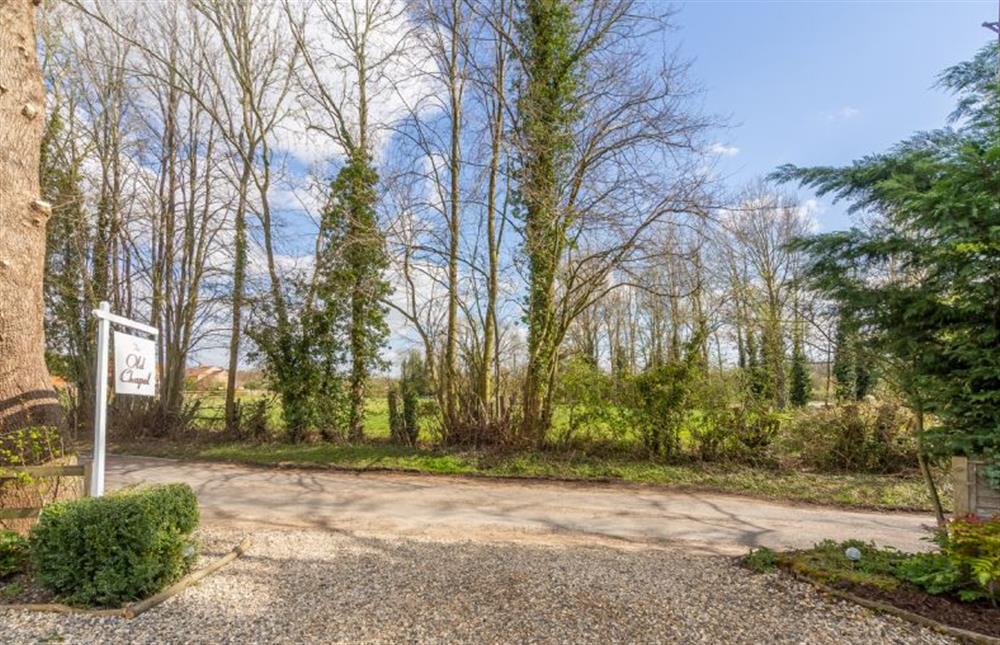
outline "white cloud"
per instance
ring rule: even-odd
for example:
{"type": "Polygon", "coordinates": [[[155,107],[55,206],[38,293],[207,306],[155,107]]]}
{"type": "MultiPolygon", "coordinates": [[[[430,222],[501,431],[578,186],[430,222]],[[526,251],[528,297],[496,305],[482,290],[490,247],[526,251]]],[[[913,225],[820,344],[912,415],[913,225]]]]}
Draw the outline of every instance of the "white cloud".
{"type": "Polygon", "coordinates": [[[828,121],[841,121],[853,119],[861,115],[862,111],[859,109],[852,106],[844,106],[837,110],[823,113],[823,118],[828,121]]]}
{"type": "Polygon", "coordinates": [[[810,198],[799,204],[797,216],[804,222],[810,233],[816,233],[820,230],[819,221],[819,217],[825,210],[822,204],[815,198],[810,198]]]}
{"type": "Polygon", "coordinates": [[[727,145],[719,142],[715,142],[708,147],[708,152],[713,155],[728,157],[734,157],[740,153],[740,148],[735,146],[727,145]]]}

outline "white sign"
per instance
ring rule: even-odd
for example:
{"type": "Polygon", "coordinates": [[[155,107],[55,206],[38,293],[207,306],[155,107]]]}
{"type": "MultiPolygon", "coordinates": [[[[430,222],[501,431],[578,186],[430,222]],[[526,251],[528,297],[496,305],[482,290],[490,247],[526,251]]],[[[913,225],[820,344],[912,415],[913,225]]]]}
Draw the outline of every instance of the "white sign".
{"type": "Polygon", "coordinates": [[[145,396],[156,396],[156,347],[154,341],[115,331],[114,336],[114,390],[116,394],[127,394],[145,396]]]}

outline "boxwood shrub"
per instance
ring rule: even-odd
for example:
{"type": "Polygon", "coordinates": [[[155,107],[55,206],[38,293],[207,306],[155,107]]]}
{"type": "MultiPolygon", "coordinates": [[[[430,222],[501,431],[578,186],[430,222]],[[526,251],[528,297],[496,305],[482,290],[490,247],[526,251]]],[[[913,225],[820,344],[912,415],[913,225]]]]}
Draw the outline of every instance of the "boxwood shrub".
{"type": "Polygon", "coordinates": [[[116,606],[154,594],[184,574],[193,559],[193,545],[190,535],[199,522],[197,499],[187,484],[168,484],[132,489],[101,497],[58,502],[45,507],[30,537],[31,561],[38,580],[69,603],[90,606],[116,606]]]}

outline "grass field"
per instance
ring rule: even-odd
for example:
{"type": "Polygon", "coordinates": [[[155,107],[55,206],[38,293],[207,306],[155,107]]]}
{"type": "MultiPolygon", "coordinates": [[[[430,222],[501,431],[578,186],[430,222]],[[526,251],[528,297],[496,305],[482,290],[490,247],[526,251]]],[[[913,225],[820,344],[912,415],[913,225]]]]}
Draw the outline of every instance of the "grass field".
{"type": "MultiPolygon", "coordinates": [[[[388,444],[389,428],[387,404],[384,398],[370,398],[366,410],[365,434],[369,442],[359,445],[320,443],[295,444],[278,441],[259,443],[221,442],[211,437],[213,428],[221,428],[223,400],[219,393],[203,394],[198,423],[205,428],[204,441],[187,442],[151,441],[119,443],[113,448],[122,453],[249,464],[359,470],[390,470],[431,474],[624,482],[689,490],[739,494],[767,499],[821,504],[853,508],[928,511],[932,509],[924,483],[918,475],[838,474],[805,472],[800,470],[755,468],[746,465],[697,463],[663,464],[645,459],[634,450],[638,439],[625,430],[605,428],[596,432],[602,436],[588,436],[589,445],[605,444],[614,448],[601,454],[565,449],[498,452],[433,448],[435,436],[432,424],[426,423],[421,429],[421,448],[408,448],[388,444]]],[[[565,411],[557,409],[551,444],[556,445],[567,420],[565,411]]],[[[273,399],[269,413],[274,427],[281,429],[279,403],[273,399]]],[[[950,482],[942,472],[938,476],[943,500],[950,500],[950,482]]],[[[264,393],[245,393],[242,399],[245,404],[272,395],[264,393]]]]}
{"type": "MultiPolygon", "coordinates": [[[[186,401],[198,401],[200,406],[197,416],[197,425],[209,431],[223,427],[225,398],[223,393],[215,391],[208,392],[188,392],[186,401]]],[[[389,434],[388,403],[384,398],[368,398],[366,404],[365,433],[373,439],[388,438],[389,434]]],[[[268,401],[268,417],[270,425],[277,430],[283,429],[280,399],[271,393],[260,391],[241,391],[239,399],[242,405],[249,406],[261,400],[268,401]]]]}
{"type": "MultiPolygon", "coordinates": [[[[207,431],[221,429],[224,418],[224,393],[214,392],[187,393],[187,401],[199,400],[200,406],[197,417],[197,425],[207,431]]],[[[375,440],[388,439],[390,432],[387,400],[383,397],[371,397],[366,400],[366,414],[364,428],[366,437],[375,440]]],[[[621,449],[630,449],[639,445],[639,439],[628,430],[616,431],[605,425],[596,424],[596,428],[578,434],[576,438],[591,443],[613,443],[621,449]]],[[[279,433],[284,426],[281,414],[281,402],[274,394],[261,391],[245,391],[240,393],[239,400],[245,407],[263,399],[268,401],[269,409],[268,416],[270,425],[279,433]]],[[[565,406],[556,406],[554,413],[550,441],[554,444],[559,444],[569,423],[569,414],[565,406]]],[[[420,443],[430,444],[438,439],[434,423],[429,419],[421,419],[420,443]]]]}

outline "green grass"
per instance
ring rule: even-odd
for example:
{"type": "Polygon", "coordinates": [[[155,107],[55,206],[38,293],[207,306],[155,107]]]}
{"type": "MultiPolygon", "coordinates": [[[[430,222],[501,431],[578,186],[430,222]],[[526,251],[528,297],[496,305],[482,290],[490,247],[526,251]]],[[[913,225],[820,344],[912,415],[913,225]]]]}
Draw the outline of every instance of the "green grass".
{"type": "MultiPolygon", "coordinates": [[[[388,407],[384,397],[369,397],[366,406],[365,435],[369,442],[361,445],[268,443],[264,444],[220,443],[211,430],[221,428],[224,397],[221,392],[193,394],[202,402],[198,423],[205,430],[204,442],[173,444],[168,442],[121,444],[117,448],[127,453],[263,465],[292,465],[360,470],[379,469],[438,474],[629,482],[671,488],[747,495],[760,498],[858,508],[930,511],[930,502],[922,481],[917,475],[837,474],[814,473],[788,469],[765,469],[746,466],[697,463],[661,464],[641,458],[641,440],[623,424],[595,423],[575,435],[572,443],[565,443],[570,411],[562,405],[556,408],[549,444],[558,448],[545,451],[495,452],[398,447],[388,444],[389,430],[388,407]],[[583,446],[587,449],[579,452],[571,448],[583,446]]],[[[240,398],[246,405],[267,396],[272,402],[269,414],[276,431],[281,431],[280,400],[266,392],[242,392],[240,398]]],[[[433,446],[436,439],[432,419],[423,420],[419,444],[433,446]]],[[[939,476],[943,499],[950,499],[949,478],[939,476]]],[[[682,444],[692,440],[682,432],[682,444]]]]}
{"type": "MultiPolygon", "coordinates": [[[[221,428],[224,421],[225,393],[221,391],[193,392],[186,392],[186,401],[198,401],[200,405],[196,420],[197,427],[209,431],[221,428]]],[[[388,405],[386,399],[371,397],[366,400],[365,429],[366,436],[375,439],[385,439],[389,437],[388,405]]],[[[239,391],[238,398],[242,405],[248,406],[262,399],[267,399],[270,403],[268,417],[270,425],[278,431],[284,428],[280,399],[272,393],[263,391],[239,391]]]]}
{"type": "MultiPolygon", "coordinates": [[[[589,456],[570,453],[535,451],[499,453],[470,451],[415,449],[376,443],[358,445],[267,443],[263,444],[227,443],[203,445],[147,442],[116,445],[117,451],[132,454],[272,466],[283,465],[361,470],[394,470],[433,474],[628,482],[670,488],[746,495],[760,498],[858,508],[928,511],[931,507],[922,481],[918,476],[896,476],[865,474],[824,474],[785,470],[760,469],[746,466],[693,463],[669,465],[618,456],[589,456]]],[[[948,491],[943,491],[943,499],[949,499],[948,491]]]]}
{"type": "Polygon", "coordinates": [[[809,549],[791,551],[777,554],[776,559],[778,565],[796,573],[833,586],[839,586],[843,583],[864,585],[888,591],[898,588],[902,581],[897,571],[898,567],[909,555],[891,548],[880,548],[873,544],[857,540],[850,540],[843,542],[826,540],[809,549]],[[862,556],[855,562],[848,559],[844,552],[851,547],[857,548],[862,556]]]}

